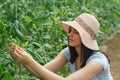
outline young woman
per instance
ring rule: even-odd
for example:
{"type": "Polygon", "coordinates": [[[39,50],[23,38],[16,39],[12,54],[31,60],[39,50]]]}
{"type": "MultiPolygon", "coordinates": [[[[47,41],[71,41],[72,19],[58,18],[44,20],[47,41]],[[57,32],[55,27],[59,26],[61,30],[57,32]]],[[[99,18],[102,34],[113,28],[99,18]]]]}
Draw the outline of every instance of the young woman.
{"type": "Polygon", "coordinates": [[[41,78],[45,80],[113,80],[113,79],[110,72],[110,67],[109,60],[104,54],[99,51],[99,48],[97,43],[96,38],[98,34],[99,28],[100,27],[99,23],[95,17],[87,13],[84,13],[79,16],[73,21],[63,22],[61,22],[62,27],[64,30],[64,31],[68,33],[68,46],[59,53],[56,58],[49,62],[45,65],[43,66],[35,61],[34,59],[21,48],[16,46],[15,44],[11,43],[9,47],[11,56],[14,58],[15,58],[22,64],[34,75],[39,78],[41,78]],[[56,72],[66,64],[68,63],[69,64],[69,68],[71,72],[71,74],[66,77],[62,77],[56,74],[55,72],[56,72]]]}

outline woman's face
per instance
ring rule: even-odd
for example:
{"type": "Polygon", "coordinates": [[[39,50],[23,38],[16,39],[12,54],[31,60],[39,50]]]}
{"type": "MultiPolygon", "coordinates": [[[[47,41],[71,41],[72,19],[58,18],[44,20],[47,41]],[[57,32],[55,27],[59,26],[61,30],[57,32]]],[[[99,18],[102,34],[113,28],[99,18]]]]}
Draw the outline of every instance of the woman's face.
{"type": "Polygon", "coordinates": [[[68,35],[69,39],[68,37],[69,46],[76,47],[80,47],[81,43],[81,39],[79,34],[77,30],[71,27],[70,26],[68,35]]]}

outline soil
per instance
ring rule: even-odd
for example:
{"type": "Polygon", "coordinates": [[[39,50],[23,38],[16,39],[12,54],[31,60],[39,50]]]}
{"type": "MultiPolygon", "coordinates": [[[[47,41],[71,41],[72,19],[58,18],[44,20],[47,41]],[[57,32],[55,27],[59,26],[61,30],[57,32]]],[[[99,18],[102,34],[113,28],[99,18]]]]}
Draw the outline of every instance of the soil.
{"type": "Polygon", "coordinates": [[[111,75],[112,73],[113,79],[114,80],[119,80],[120,78],[120,41],[119,43],[120,39],[120,32],[117,32],[113,35],[106,41],[104,43],[101,47],[101,50],[107,54],[110,59],[111,75]]]}

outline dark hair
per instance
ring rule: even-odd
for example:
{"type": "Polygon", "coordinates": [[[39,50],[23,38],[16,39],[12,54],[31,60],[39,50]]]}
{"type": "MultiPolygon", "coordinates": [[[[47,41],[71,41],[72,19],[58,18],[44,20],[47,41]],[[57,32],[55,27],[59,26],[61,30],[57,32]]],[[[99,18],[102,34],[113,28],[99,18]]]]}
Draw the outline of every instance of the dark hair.
{"type": "MultiPolygon", "coordinates": [[[[80,60],[81,58],[80,63],[81,61],[81,67],[80,65],[81,68],[85,66],[87,60],[91,55],[95,53],[95,51],[98,52],[100,50],[92,50],[88,48],[81,43],[81,48],[80,46],[81,50],[80,60]]],[[[71,57],[70,60],[71,63],[74,63],[78,55],[76,49],[75,51],[75,47],[73,47],[69,46],[70,54],[71,57]]],[[[110,60],[106,54],[102,52],[107,58],[110,64],[110,60]]]]}
{"type": "MultiPolygon", "coordinates": [[[[82,44],[81,45],[80,49],[81,47],[81,51],[80,60],[81,58],[80,62],[82,63],[80,67],[82,67],[80,68],[84,67],[87,60],[93,53],[94,50],[92,50],[86,47],[82,44]]],[[[76,59],[78,55],[76,49],[75,51],[75,47],[73,47],[69,46],[70,54],[71,56],[70,61],[71,63],[75,62],[76,59]]]]}

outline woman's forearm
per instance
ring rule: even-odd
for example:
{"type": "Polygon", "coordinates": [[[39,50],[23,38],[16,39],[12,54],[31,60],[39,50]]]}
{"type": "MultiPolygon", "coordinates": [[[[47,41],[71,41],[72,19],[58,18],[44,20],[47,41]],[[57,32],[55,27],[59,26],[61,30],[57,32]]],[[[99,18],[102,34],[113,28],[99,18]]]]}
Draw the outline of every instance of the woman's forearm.
{"type": "Polygon", "coordinates": [[[66,79],[56,74],[42,66],[37,62],[28,54],[21,48],[20,47],[16,47],[16,45],[15,44],[11,44],[10,47],[10,53],[13,58],[17,58],[15,59],[17,60],[22,64],[33,74],[37,77],[42,78],[45,80],[64,80],[66,79]]]}
{"type": "Polygon", "coordinates": [[[39,64],[39,63],[34,60],[32,60],[31,63],[32,65],[29,64],[28,66],[32,69],[32,72],[33,70],[35,74],[39,77],[43,78],[45,80],[64,80],[66,79],[50,71],[44,67],[39,64]]]}
{"type": "Polygon", "coordinates": [[[40,74],[39,76],[30,66],[24,65],[26,68],[30,73],[38,78],[40,78],[40,74]]]}

